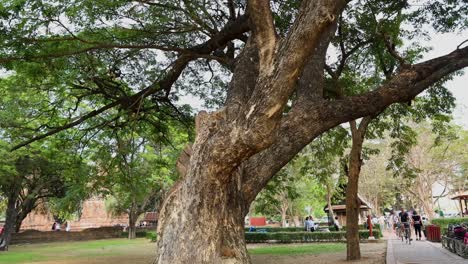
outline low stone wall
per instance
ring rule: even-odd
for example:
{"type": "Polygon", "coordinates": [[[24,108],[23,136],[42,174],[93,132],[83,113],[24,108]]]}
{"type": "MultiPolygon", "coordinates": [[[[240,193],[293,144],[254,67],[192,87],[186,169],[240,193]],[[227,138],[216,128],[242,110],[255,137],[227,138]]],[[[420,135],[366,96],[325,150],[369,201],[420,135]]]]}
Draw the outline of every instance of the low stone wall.
{"type": "Polygon", "coordinates": [[[120,238],[122,235],[122,227],[102,227],[98,228],[91,228],[78,232],[52,231],[48,231],[44,232],[35,230],[27,230],[23,232],[17,233],[12,234],[12,239],[11,244],[43,243],[51,242],[70,241],[75,241],[92,240],[101,239],[120,238]]]}

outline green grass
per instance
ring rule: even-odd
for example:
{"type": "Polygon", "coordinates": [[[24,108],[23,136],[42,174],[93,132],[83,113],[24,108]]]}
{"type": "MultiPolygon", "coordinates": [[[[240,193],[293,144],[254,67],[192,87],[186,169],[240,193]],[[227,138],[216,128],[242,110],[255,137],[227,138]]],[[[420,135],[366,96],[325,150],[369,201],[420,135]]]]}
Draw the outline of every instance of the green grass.
{"type": "MultiPolygon", "coordinates": [[[[117,260],[119,264],[130,263],[145,264],[150,263],[154,256],[155,244],[148,241],[148,239],[142,238],[133,240],[121,239],[115,239],[73,242],[62,242],[38,244],[20,245],[12,245],[9,252],[0,252],[0,264],[12,264],[33,263],[37,262],[46,263],[87,263],[93,259],[100,259],[104,263],[115,264],[117,260]]],[[[254,248],[249,250],[249,253],[253,255],[279,255],[316,254],[344,251],[346,246],[344,243],[317,243],[313,244],[299,244],[277,245],[254,248]]]]}
{"type": "Polygon", "coordinates": [[[250,249],[249,253],[253,255],[287,255],[308,254],[316,254],[338,252],[346,250],[346,244],[342,243],[318,243],[316,244],[296,245],[274,246],[262,247],[250,249]]]}
{"type": "Polygon", "coordinates": [[[12,264],[30,262],[47,260],[47,257],[39,255],[34,252],[25,252],[19,253],[3,252],[1,253],[0,254],[0,263],[10,263],[12,264]]]}
{"type": "Polygon", "coordinates": [[[133,240],[121,239],[110,239],[106,240],[101,240],[74,242],[62,242],[42,244],[11,246],[8,252],[4,252],[0,253],[0,264],[6,263],[13,264],[19,263],[58,260],[76,259],[93,257],[116,256],[120,256],[144,253],[148,255],[152,253],[151,248],[154,248],[154,244],[150,243],[147,239],[137,239],[133,240]]]}

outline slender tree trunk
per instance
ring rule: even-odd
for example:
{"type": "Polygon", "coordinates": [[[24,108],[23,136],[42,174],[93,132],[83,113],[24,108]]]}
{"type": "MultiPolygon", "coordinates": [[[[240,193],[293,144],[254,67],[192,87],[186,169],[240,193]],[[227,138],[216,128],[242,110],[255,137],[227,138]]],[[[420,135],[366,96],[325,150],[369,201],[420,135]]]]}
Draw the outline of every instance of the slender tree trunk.
{"type": "Polygon", "coordinates": [[[17,214],[15,220],[15,231],[16,233],[20,232],[20,231],[22,224],[23,221],[32,210],[33,209],[27,210],[27,214],[24,208],[20,209],[22,210],[17,209],[17,214]]]}
{"type": "Polygon", "coordinates": [[[24,218],[20,221],[16,221],[15,226],[15,233],[19,233],[22,225],[22,220],[23,222],[24,218]]]}
{"type": "MultiPolygon", "coordinates": [[[[433,207],[432,198],[431,196],[429,201],[423,201],[422,204],[423,209],[424,207],[424,212],[428,218],[428,220],[432,220],[433,216],[434,209],[433,207]]],[[[419,212],[420,214],[422,213],[420,212],[419,212]]]]}
{"type": "MultiPolygon", "coordinates": [[[[347,188],[346,191],[346,227],[347,249],[347,260],[358,260],[361,258],[359,241],[359,228],[358,224],[359,218],[359,202],[357,194],[358,194],[358,184],[360,161],[360,156],[355,156],[351,155],[350,168],[349,168],[347,188]]],[[[354,141],[353,146],[354,148],[354,141]]]]}
{"type": "Polygon", "coordinates": [[[286,219],[287,215],[286,211],[282,211],[281,214],[281,220],[282,218],[281,222],[281,226],[283,227],[286,227],[286,219]]]}
{"type": "Polygon", "coordinates": [[[359,221],[360,205],[358,197],[358,189],[359,179],[362,163],[361,157],[364,138],[367,130],[367,127],[372,118],[366,117],[362,119],[358,129],[356,126],[356,121],[351,121],[350,123],[352,135],[352,146],[350,154],[349,162],[348,179],[346,193],[346,227],[347,249],[347,260],[359,260],[361,257],[359,241],[360,243],[359,234],[359,221]]]}
{"type": "Polygon", "coordinates": [[[11,236],[14,231],[15,226],[15,222],[17,214],[17,210],[16,205],[18,194],[17,192],[13,192],[8,198],[8,202],[7,207],[6,216],[3,234],[0,238],[0,251],[7,251],[11,240],[11,236]]]}
{"type": "Polygon", "coordinates": [[[128,239],[135,239],[136,237],[136,223],[137,217],[135,212],[133,211],[135,210],[131,210],[129,214],[129,220],[128,235],[128,239]]]}
{"type": "Polygon", "coordinates": [[[332,195],[332,189],[330,185],[331,184],[327,184],[327,204],[329,212],[328,213],[329,221],[329,225],[334,223],[334,218],[335,218],[333,209],[332,208],[332,201],[331,203],[332,195]]]}
{"type": "Polygon", "coordinates": [[[280,204],[279,211],[281,215],[281,226],[286,228],[288,210],[289,208],[289,202],[287,196],[287,192],[283,191],[280,194],[279,201],[280,199],[280,204]]]}
{"type": "Polygon", "coordinates": [[[37,198],[30,198],[26,197],[17,208],[17,215],[15,221],[15,232],[17,233],[21,230],[22,223],[29,213],[36,208],[37,198]]]}

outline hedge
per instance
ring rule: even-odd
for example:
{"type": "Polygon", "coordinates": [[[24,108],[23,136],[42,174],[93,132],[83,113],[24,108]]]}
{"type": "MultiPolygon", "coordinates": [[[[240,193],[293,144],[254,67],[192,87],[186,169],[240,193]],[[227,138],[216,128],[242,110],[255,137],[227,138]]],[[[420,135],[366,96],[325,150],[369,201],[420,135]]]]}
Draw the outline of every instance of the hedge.
{"type": "MultiPolygon", "coordinates": [[[[136,237],[139,238],[146,238],[150,240],[152,241],[150,242],[155,242],[157,238],[156,232],[154,231],[137,231],[136,233],[136,237]]],[[[128,236],[128,232],[122,232],[121,236],[125,238],[129,237],[128,236]]]]}
{"type": "MultiPolygon", "coordinates": [[[[359,225],[359,230],[367,230],[367,228],[363,225],[359,225]]],[[[346,231],[346,226],[342,226],[340,230],[341,231],[346,231]]],[[[375,225],[374,226],[373,230],[379,227],[375,225]]]]}
{"type": "MultiPolygon", "coordinates": [[[[304,232],[305,227],[255,227],[258,233],[258,230],[264,230],[267,232],[304,232]]],[[[249,232],[250,228],[245,228],[245,232],[249,232]]]]}
{"type": "Polygon", "coordinates": [[[466,218],[436,218],[438,219],[433,219],[431,220],[431,224],[439,226],[441,229],[441,233],[445,235],[447,234],[448,230],[448,225],[451,224],[455,224],[468,223],[468,219],[466,218]]]}
{"type": "MultiPolygon", "coordinates": [[[[342,231],[337,232],[274,232],[268,233],[252,232],[248,232],[245,234],[246,242],[249,243],[263,243],[271,241],[274,241],[282,243],[303,242],[331,242],[344,241],[346,237],[346,232],[342,231]]],[[[367,239],[369,236],[369,231],[365,230],[361,230],[359,233],[361,239],[367,239]]],[[[379,231],[375,231],[377,232],[373,232],[374,237],[378,239],[382,236],[379,231]]]]}
{"type": "MultiPolygon", "coordinates": [[[[255,227],[257,233],[259,229],[260,230],[264,230],[267,232],[304,232],[304,227],[255,227]]],[[[381,225],[378,224],[374,225],[373,230],[380,230],[380,226],[381,225]]],[[[359,230],[368,230],[363,226],[365,225],[359,225],[359,230]]],[[[339,230],[342,231],[346,231],[346,226],[344,226],[339,230]]],[[[245,232],[249,232],[251,228],[245,228],[245,232]]],[[[332,230],[333,232],[334,228],[335,227],[329,227],[331,232],[332,230]]],[[[319,228],[327,227],[329,226],[319,226],[319,228]]]]}
{"type": "Polygon", "coordinates": [[[436,219],[432,219],[431,222],[432,224],[437,225],[444,229],[448,227],[449,224],[455,224],[468,223],[468,218],[438,218],[436,219]]]}
{"type": "MultiPolygon", "coordinates": [[[[147,231],[136,231],[136,237],[138,238],[142,238],[146,237],[147,233],[147,231]]],[[[121,236],[125,238],[126,237],[128,237],[128,232],[126,231],[124,232],[123,233],[122,231],[121,236]]]]}

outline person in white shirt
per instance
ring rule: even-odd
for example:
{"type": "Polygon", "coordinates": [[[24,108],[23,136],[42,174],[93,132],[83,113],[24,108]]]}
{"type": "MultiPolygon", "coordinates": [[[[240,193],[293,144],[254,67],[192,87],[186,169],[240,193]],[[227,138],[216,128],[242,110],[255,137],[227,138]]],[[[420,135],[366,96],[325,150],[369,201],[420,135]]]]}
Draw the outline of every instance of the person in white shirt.
{"type": "Polygon", "coordinates": [[[336,230],[336,231],[340,231],[341,227],[339,223],[338,218],[339,217],[335,216],[333,223],[336,230]]]}
{"type": "Polygon", "coordinates": [[[315,231],[315,224],[312,217],[310,216],[309,215],[308,226],[309,230],[307,231],[315,231]]]}

